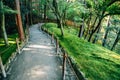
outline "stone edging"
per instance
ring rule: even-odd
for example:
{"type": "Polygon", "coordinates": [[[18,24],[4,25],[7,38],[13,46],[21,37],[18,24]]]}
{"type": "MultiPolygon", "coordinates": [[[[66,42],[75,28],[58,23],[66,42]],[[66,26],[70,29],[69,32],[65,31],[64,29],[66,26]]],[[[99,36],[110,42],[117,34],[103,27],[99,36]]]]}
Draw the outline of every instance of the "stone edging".
{"type": "MultiPolygon", "coordinates": [[[[30,36],[26,36],[26,40],[19,45],[19,51],[16,46],[16,51],[12,53],[8,60],[7,61],[3,66],[4,66],[4,69],[6,73],[6,75],[11,74],[9,73],[8,72],[11,66],[13,61],[17,58],[17,54],[18,55],[22,52],[23,47],[24,48],[28,41],[29,37],[30,36]],[[20,50],[20,53],[19,52],[20,50]]],[[[2,73],[0,69],[0,75],[2,73]]],[[[4,75],[3,77],[5,77],[4,75]]],[[[16,44],[17,46],[17,43],[16,44]]]]}

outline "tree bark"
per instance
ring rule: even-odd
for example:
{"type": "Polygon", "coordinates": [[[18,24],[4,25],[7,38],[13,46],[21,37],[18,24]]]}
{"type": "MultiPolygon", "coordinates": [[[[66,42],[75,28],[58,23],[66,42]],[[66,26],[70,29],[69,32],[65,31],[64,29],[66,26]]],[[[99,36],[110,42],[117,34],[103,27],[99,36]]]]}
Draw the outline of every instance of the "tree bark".
{"type": "Polygon", "coordinates": [[[23,29],[21,17],[20,10],[20,5],[19,0],[15,0],[16,4],[16,8],[18,13],[16,14],[16,18],[18,30],[20,41],[24,41],[25,38],[23,29]]]}
{"type": "Polygon", "coordinates": [[[91,40],[93,35],[97,30],[99,28],[103,18],[101,18],[98,23],[94,30],[92,30],[92,34],[91,32],[89,39],[88,40],[89,43],[91,40]]]}
{"type": "Polygon", "coordinates": [[[111,48],[111,50],[113,50],[119,41],[120,39],[120,29],[115,40],[111,48]]]}
{"type": "Polygon", "coordinates": [[[105,46],[106,44],[106,42],[109,30],[108,29],[110,25],[110,15],[108,18],[107,24],[107,28],[103,39],[102,46],[105,46]]]}
{"type": "Polygon", "coordinates": [[[90,14],[90,17],[87,21],[88,26],[87,27],[87,31],[86,31],[84,39],[86,39],[89,33],[90,29],[90,24],[92,16],[92,14],[90,14]]]}
{"type": "Polygon", "coordinates": [[[91,32],[89,39],[88,40],[88,42],[90,42],[94,33],[92,30],[92,34],[91,32]]]}
{"type": "Polygon", "coordinates": [[[61,19],[60,19],[58,24],[58,28],[59,27],[61,31],[61,35],[64,36],[63,24],[61,19]]]}
{"type": "Polygon", "coordinates": [[[82,38],[84,33],[84,18],[83,21],[82,25],[80,25],[80,28],[78,37],[82,38]]]}
{"type": "MultiPolygon", "coordinates": [[[[89,32],[91,32],[90,36],[88,40],[89,43],[91,39],[94,33],[93,34],[93,30],[89,30],[89,32]]],[[[92,23],[92,27],[94,27],[97,21],[98,17],[96,17],[93,24],[92,23]]]]}
{"type": "MultiPolygon", "coordinates": [[[[96,43],[98,40],[99,36],[97,35],[95,35],[95,37],[92,43],[96,43]]],[[[97,33],[98,35],[101,30],[101,27],[99,27],[97,31],[97,33]]]]}
{"type": "Polygon", "coordinates": [[[55,13],[54,13],[57,19],[58,29],[59,27],[61,31],[61,35],[64,36],[63,24],[63,20],[61,15],[60,14],[58,10],[58,5],[56,0],[52,0],[54,1],[52,2],[55,13]]]}
{"type": "Polygon", "coordinates": [[[33,24],[32,15],[32,0],[29,0],[29,20],[31,26],[33,24]]]}
{"type": "MultiPolygon", "coordinates": [[[[26,21],[26,25],[29,25],[29,20],[28,13],[26,13],[25,17],[26,21]]],[[[28,10],[28,0],[25,0],[25,5],[28,10]]]]}
{"type": "Polygon", "coordinates": [[[46,15],[47,9],[46,0],[45,0],[44,9],[44,20],[46,20],[47,16],[46,15]]]}
{"type": "Polygon", "coordinates": [[[80,37],[81,39],[83,32],[83,26],[81,24],[80,27],[78,37],[80,37]]]}
{"type": "MultiPolygon", "coordinates": [[[[3,11],[2,10],[1,17],[1,28],[3,33],[4,41],[5,45],[8,46],[9,44],[6,31],[5,26],[5,16],[3,11]]],[[[2,0],[0,0],[0,9],[3,10],[3,4],[2,0]]]]}

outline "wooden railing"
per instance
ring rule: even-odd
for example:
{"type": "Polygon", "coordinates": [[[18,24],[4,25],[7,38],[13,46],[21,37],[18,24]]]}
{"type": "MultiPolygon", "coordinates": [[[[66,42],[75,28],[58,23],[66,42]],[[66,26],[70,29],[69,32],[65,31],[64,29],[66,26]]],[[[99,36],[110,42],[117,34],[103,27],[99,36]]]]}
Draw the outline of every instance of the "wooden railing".
{"type": "Polygon", "coordinates": [[[25,41],[20,44],[20,42],[18,38],[16,38],[16,43],[17,49],[16,47],[16,52],[13,52],[12,54],[7,61],[6,64],[3,64],[3,63],[1,55],[6,51],[8,50],[6,50],[1,53],[0,54],[0,69],[3,76],[5,79],[7,77],[7,73],[6,72],[9,68],[11,63],[15,58],[18,52],[18,54],[20,54],[22,49],[27,42],[28,42],[29,34],[29,28],[27,31],[27,35],[25,41]]]}
{"type": "Polygon", "coordinates": [[[71,68],[72,69],[74,74],[70,74],[68,75],[76,76],[76,80],[88,80],[84,77],[86,76],[78,69],[77,65],[73,59],[69,56],[63,47],[61,46],[60,45],[58,38],[55,37],[52,31],[52,33],[51,33],[48,31],[49,30],[42,27],[41,30],[42,30],[48,34],[51,38],[51,43],[55,45],[56,49],[56,53],[61,56],[62,56],[62,80],[66,80],[66,71],[67,67],[65,67],[69,64],[71,68]],[[61,51],[62,54],[59,54],[60,50],[61,51]],[[59,48],[61,47],[62,47],[63,48],[59,48]],[[61,50],[59,49],[63,49],[61,50]]]}

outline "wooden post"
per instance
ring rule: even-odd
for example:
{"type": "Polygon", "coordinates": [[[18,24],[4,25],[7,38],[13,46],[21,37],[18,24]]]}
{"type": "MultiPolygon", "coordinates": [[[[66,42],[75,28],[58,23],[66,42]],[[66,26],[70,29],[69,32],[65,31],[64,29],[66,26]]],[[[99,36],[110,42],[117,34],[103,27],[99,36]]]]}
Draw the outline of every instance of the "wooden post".
{"type": "Polygon", "coordinates": [[[16,40],[16,42],[18,51],[19,55],[20,53],[19,41],[17,37],[16,40]]]}
{"type": "Polygon", "coordinates": [[[41,31],[41,26],[39,22],[39,28],[41,31]]]}
{"type": "Polygon", "coordinates": [[[31,34],[30,33],[29,29],[29,25],[26,25],[27,35],[31,34]]]}
{"type": "Polygon", "coordinates": [[[1,67],[3,77],[6,78],[7,77],[4,66],[2,62],[1,55],[0,58],[0,69],[1,67]]]}
{"type": "Polygon", "coordinates": [[[26,34],[27,32],[26,38],[27,43],[28,42],[29,34],[30,34],[29,27],[30,26],[26,25],[26,32],[27,30],[26,34]]]}
{"type": "Polygon", "coordinates": [[[56,53],[58,53],[59,46],[59,42],[57,38],[56,40],[56,53]]]}
{"type": "Polygon", "coordinates": [[[54,34],[52,32],[52,37],[51,42],[53,45],[54,41],[54,34]]]}
{"type": "Polygon", "coordinates": [[[67,58],[65,51],[63,54],[63,80],[65,80],[65,76],[66,68],[66,56],[67,58]]]}

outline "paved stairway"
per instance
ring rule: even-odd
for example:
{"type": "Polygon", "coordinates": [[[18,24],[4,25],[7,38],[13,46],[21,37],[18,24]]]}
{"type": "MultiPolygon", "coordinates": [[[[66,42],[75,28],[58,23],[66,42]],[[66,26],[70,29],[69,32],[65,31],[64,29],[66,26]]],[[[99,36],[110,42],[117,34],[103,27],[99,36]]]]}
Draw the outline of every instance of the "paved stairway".
{"type": "Polygon", "coordinates": [[[28,42],[28,43],[24,49],[23,47],[23,52],[19,55],[13,64],[9,73],[10,73],[10,74],[7,79],[8,80],[62,80],[62,68],[60,63],[57,58],[55,51],[55,47],[51,44],[51,40],[47,37],[47,35],[43,33],[43,32],[38,29],[40,27],[37,25],[33,25],[32,27],[31,25],[30,32],[30,38],[28,42]]]}

